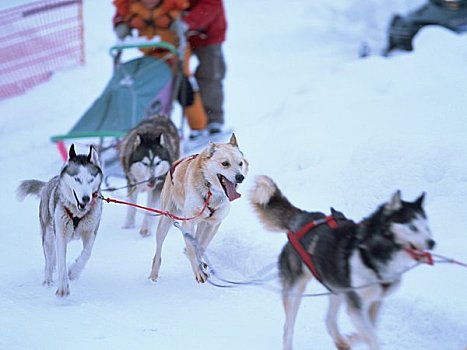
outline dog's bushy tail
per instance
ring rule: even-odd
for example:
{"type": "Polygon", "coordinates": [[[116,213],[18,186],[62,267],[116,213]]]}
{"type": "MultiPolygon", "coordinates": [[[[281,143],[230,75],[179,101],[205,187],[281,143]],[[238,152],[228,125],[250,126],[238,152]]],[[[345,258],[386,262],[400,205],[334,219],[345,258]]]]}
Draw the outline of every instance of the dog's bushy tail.
{"type": "Polygon", "coordinates": [[[284,232],[286,230],[291,229],[291,223],[294,217],[302,212],[302,210],[297,208],[289,202],[272,179],[267,176],[262,175],[256,177],[254,186],[249,195],[250,202],[258,215],[260,220],[268,230],[284,232]]]}
{"type": "Polygon", "coordinates": [[[21,201],[27,196],[30,195],[34,195],[40,198],[43,189],[46,183],[42,181],[36,180],[26,180],[21,182],[16,191],[17,199],[21,201]]]}

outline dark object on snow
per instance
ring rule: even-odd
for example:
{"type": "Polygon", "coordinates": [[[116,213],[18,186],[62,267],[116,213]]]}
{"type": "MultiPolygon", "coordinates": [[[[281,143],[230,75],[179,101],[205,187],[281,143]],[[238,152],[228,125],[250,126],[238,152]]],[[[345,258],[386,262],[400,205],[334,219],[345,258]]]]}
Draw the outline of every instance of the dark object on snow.
{"type": "Polygon", "coordinates": [[[408,51],[413,51],[412,40],[419,30],[423,27],[429,25],[439,25],[458,33],[462,33],[467,31],[467,0],[430,0],[429,3],[410,13],[405,16],[395,15],[392,19],[389,30],[389,41],[388,46],[384,53],[385,55],[389,54],[392,50],[397,49],[408,51]]]}

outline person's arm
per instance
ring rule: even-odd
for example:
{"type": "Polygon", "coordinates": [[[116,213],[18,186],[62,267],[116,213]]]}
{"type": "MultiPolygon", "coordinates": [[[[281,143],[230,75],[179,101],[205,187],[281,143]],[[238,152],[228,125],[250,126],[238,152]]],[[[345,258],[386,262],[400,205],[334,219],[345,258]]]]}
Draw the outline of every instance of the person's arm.
{"type": "Polygon", "coordinates": [[[129,0],[113,0],[113,3],[116,9],[116,12],[113,18],[113,23],[114,27],[121,23],[125,22],[125,17],[128,15],[129,11],[129,0]]]}
{"type": "Polygon", "coordinates": [[[113,23],[114,29],[116,36],[120,39],[124,38],[130,34],[130,27],[128,23],[126,23],[125,19],[128,14],[129,10],[129,0],[113,0],[113,3],[116,8],[116,12],[113,18],[113,23]]]}
{"type": "Polygon", "coordinates": [[[222,0],[202,0],[194,7],[189,10],[188,14],[183,17],[184,22],[187,24],[190,30],[201,30],[207,27],[211,23],[213,19],[217,17],[219,13],[222,9],[222,0]]]}

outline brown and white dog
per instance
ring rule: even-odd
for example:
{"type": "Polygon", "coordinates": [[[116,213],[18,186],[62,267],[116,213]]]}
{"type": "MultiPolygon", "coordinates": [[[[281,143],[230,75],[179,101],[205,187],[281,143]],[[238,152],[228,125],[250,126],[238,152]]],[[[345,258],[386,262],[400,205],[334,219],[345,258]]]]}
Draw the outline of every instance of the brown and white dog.
{"type": "MultiPolygon", "coordinates": [[[[191,235],[197,244],[185,236],[186,252],[191,264],[197,282],[203,283],[208,279],[208,274],[205,269],[205,264],[200,263],[198,257],[202,254],[217,232],[222,222],[228,214],[230,209],[230,202],[240,197],[236,190],[238,184],[243,182],[248,170],[248,164],[238,146],[236,137],[233,133],[228,143],[211,143],[198,155],[185,158],[176,163],[166,177],[161,194],[161,206],[162,210],[185,217],[194,218],[190,220],[184,220],[182,224],[183,232],[191,235]]],[[[161,262],[161,253],[164,240],[174,220],[166,216],[161,216],[156,233],[156,250],[152,265],[152,270],[149,278],[154,281],[158,279],[161,262]]]]}

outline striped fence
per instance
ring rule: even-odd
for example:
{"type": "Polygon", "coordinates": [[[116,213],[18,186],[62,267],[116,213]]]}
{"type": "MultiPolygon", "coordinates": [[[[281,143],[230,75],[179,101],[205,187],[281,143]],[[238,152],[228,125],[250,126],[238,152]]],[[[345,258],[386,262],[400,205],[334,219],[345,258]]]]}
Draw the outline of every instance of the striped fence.
{"type": "Polygon", "coordinates": [[[61,68],[73,66],[84,63],[83,23],[82,14],[82,0],[43,0],[0,11],[0,100],[21,94],[33,87],[48,80],[54,72],[61,68]]]}

